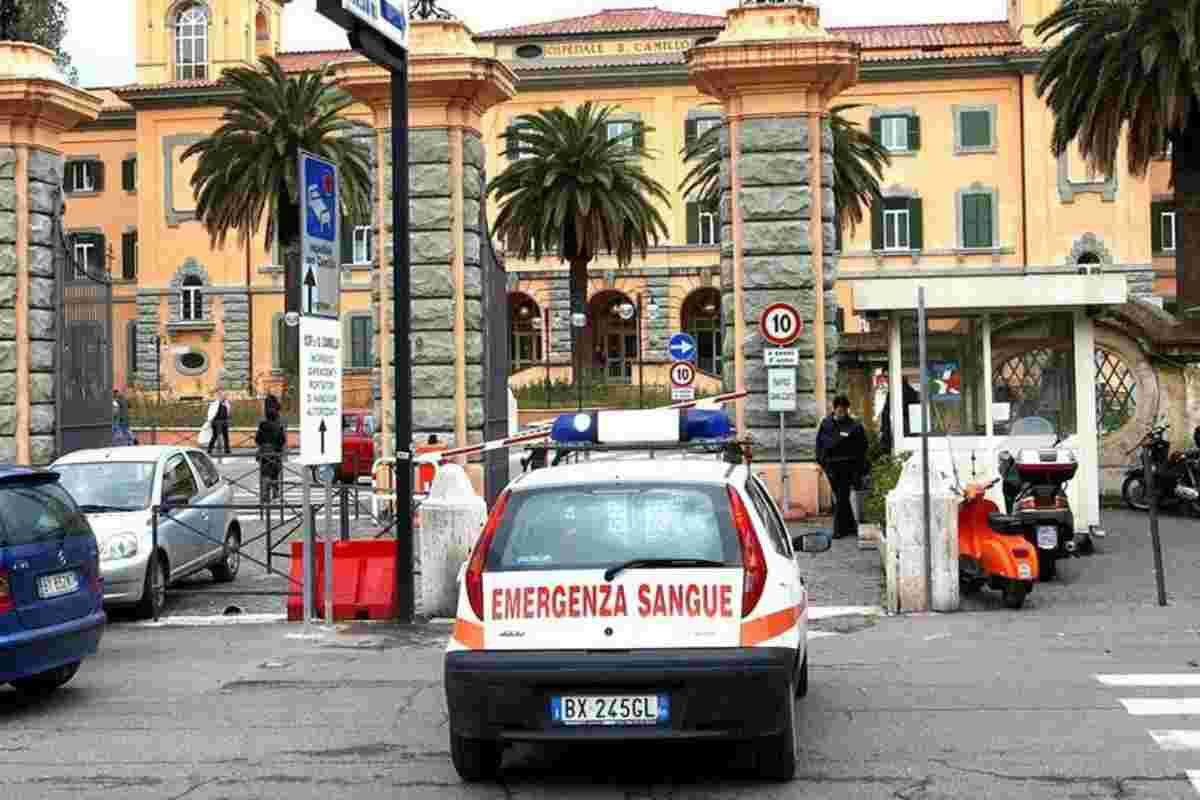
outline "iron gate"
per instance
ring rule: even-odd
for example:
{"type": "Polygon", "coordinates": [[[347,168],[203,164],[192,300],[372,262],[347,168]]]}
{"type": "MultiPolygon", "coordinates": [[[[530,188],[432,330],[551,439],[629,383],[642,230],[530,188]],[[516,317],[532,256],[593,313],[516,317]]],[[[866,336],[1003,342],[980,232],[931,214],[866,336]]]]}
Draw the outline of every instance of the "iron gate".
{"type": "Polygon", "coordinates": [[[76,450],[109,446],[112,441],[112,390],[113,386],[112,317],[112,286],[107,267],[107,252],[100,252],[100,268],[76,261],[63,228],[64,203],[59,188],[55,205],[57,211],[53,221],[54,261],[57,279],[56,302],[56,454],[60,456],[76,450]]]}
{"type": "MultiPolygon", "coordinates": [[[[483,337],[484,411],[485,421],[483,433],[484,442],[500,439],[509,436],[508,380],[510,359],[509,346],[507,282],[505,269],[493,247],[484,202],[480,211],[481,258],[483,307],[483,337]]],[[[485,501],[490,509],[509,480],[509,449],[503,448],[485,452],[485,501]]],[[[486,198],[486,181],[481,177],[481,196],[486,198]]]]}

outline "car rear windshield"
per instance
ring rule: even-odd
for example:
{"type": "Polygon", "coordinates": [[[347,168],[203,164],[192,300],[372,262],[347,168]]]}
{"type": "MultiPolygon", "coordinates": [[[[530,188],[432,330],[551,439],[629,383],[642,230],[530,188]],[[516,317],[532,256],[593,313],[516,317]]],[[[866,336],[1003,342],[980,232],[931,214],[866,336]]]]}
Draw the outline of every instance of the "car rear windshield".
{"type": "Polygon", "coordinates": [[[0,487],[0,546],[20,545],[53,540],[67,536],[91,535],[91,530],[83,514],[79,512],[71,498],[60,486],[52,482],[16,484],[0,487]]]}
{"type": "Polygon", "coordinates": [[[729,509],[728,494],[722,485],[624,483],[618,484],[578,485],[515,492],[510,498],[488,558],[488,570],[582,569],[604,568],[636,559],[698,559],[738,566],[742,560],[729,509]]]}

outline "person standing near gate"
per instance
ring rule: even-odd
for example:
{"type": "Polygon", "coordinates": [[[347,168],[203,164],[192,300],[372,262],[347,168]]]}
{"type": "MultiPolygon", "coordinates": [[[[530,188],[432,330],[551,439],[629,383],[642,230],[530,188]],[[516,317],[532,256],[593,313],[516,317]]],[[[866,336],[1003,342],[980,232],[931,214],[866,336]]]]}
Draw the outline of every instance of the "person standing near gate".
{"type": "Polygon", "coordinates": [[[255,439],[257,447],[262,489],[261,494],[264,502],[269,502],[272,498],[280,495],[279,482],[282,470],[282,463],[286,446],[286,431],[280,419],[280,405],[274,395],[268,395],[265,404],[265,415],[258,427],[255,439]]]}
{"type": "Polygon", "coordinates": [[[211,456],[219,438],[223,438],[225,456],[230,454],[229,428],[230,416],[230,407],[223,390],[218,390],[216,399],[209,406],[207,418],[212,431],[212,437],[209,441],[207,451],[211,456]]]}
{"type": "Polygon", "coordinates": [[[851,505],[851,490],[860,482],[865,471],[865,463],[868,444],[864,427],[849,415],[850,402],[846,395],[838,395],[834,401],[833,413],[822,421],[817,437],[816,448],[817,460],[833,488],[835,505],[834,538],[849,536],[857,537],[857,523],[851,505]]]}
{"type": "Polygon", "coordinates": [[[129,428],[129,418],[128,403],[118,388],[114,387],[112,395],[113,416],[112,431],[112,442],[114,446],[124,446],[136,443],[129,428]]]}

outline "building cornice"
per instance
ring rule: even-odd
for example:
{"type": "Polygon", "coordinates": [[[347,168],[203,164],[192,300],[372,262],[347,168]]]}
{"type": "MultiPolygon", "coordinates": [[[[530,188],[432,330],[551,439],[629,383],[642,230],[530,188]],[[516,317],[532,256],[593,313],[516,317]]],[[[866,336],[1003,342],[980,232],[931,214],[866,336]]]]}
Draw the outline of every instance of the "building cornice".
{"type": "Polygon", "coordinates": [[[208,106],[223,106],[238,96],[239,92],[227,85],[217,85],[209,87],[177,87],[166,85],[160,87],[148,86],[129,87],[124,89],[115,90],[120,99],[132,106],[136,110],[208,106]]]}
{"type": "Polygon", "coordinates": [[[97,119],[83,122],[76,126],[74,130],[132,130],[136,128],[136,113],[132,108],[112,111],[102,111],[97,119]]]}

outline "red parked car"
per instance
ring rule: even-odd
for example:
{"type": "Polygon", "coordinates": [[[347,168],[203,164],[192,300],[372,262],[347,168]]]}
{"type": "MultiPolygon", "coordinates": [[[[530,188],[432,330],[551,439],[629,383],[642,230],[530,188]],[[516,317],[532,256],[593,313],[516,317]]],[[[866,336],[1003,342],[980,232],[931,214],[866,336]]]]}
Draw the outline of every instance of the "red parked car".
{"type": "Polygon", "coordinates": [[[343,414],[342,437],[342,446],[343,460],[337,476],[337,481],[343,483],[355,482],[361,478],[371,478],[371,471],[375,458],[375,443],[376,425],[374,412],[362,409],[344,409],[343,414]]]}

